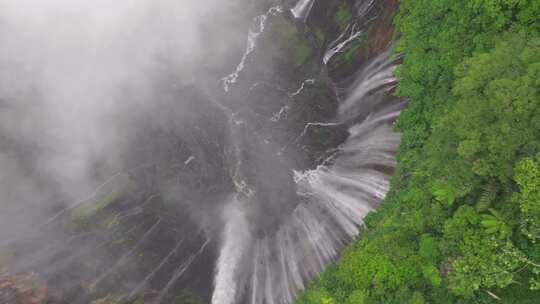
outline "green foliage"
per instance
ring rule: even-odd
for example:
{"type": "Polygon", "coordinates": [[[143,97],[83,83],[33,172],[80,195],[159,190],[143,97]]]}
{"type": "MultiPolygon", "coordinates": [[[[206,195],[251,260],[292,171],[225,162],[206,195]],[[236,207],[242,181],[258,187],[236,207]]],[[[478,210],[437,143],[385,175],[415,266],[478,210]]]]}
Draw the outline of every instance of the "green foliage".
{"type": "Polygon", "coordinates": [[[414,292],[410,302],[412,304],[422,304],[426,303],[424,298],[422,294],[418,292],[414,292]]]}
{"type": "Polygon", "coordinates": [[[521,227],[522,231],[532,242],[536,243],[540,238],[540,154],[538,154],[535,159],[531,158],[526,158],[520,161],[517,165],[515,179],[519,187],[519,192],[515,194],[513,201],[518,204],[519,204],[522,216],[521,221],[521,227]]]}
{"type": "Polygon", "coordinates": [[[366,302],[366,293],[359,290],[356,290],[351,293],[351,294],[347,299],[346,304],[365,304],[366,302]]]}
{"type": "Polygon", "coordinates": [[[317,289],[315,288],[310,290],[298,299],[298,303],[301,304],[336,304],[336,303],[333,299],[330,294],[323,289],[317,289]]]}
{"type": "Polygon", "coordinates": [[[449,288],[458,295],[471,296],[481,288],[489,288],[494,287],[503,288],[513,282],[513,272],[523,264],[516,258],[521,254],[510,241],[502,240],[496,237],[492,237],[486,230],[481,228],[483,221],[483,216],[469,206],[462,206],[456,212],[453,217],[446,222],[444,232],[446,243],[450,246],[449,252],[456,257],[450,256],[452,270],[449,275],[449,288]]]}
{"type": "Polygon", "coordinates": [[[422,271],[425,279],[429,281],[433,286],[437,287],[441,285],[442,279],[439,270],[433,265],[426,265],[422,267],[422,271]]]}
{"type": "Polygon", "coordinates": [[[400,12],[394,23],[402,34],[396,51],[404,54],[404,62],[397,73],[400,80],[399,94],[411,99],[409,106],[397,122],[397,129],[402,132],[402,143],[398,156],[398,166],[390,191],[378,212],[366,218],[366,229],[362,239],[352,244],[338,263],[330,268],[312,283],[312,287],[298,301],[303,304],[320,303],[323,299],[340,303],[491,303],[497,298],[503,303],[537,303],[540,284],[540,91],[540,0],[400,0],[400,12]]]}
{"type": "Polygon", "coordinates": [[[434,263],[438,261],[441,255],[438,240],[429,234],[425,234],[421,236],[419,247],[419,253],[422,258],[427,261],[434,263]]]}
{"type": "Polygon", "coordinates": [[[503,183],[512,178],[514,164],[520,156],[539,149],[540,123],[540,94],[538,90],[540,70],[540,40],[536,37],[529,39],[526,34],[512,32],[505,35],[493,51],[469,58],[457,67],[455,74],[459,77],[452,89],[457,101],[450,113],[441,119],[440,132],[448,132],[448,128],[452,128],[457,155],[472,166],[472,170],[477,176],[498,178],[503,183]]]}
{"type": "Polygon", "coordinates": [[[489,209],[491,214],[486,214],[482,215],[481,225],[485,228],[485,232],[488,234],[494,234],[501,239],[505,239],[511,236],[512,231],[510,227],[506,223],[503,216],[497,211],[493,209],[489,209]]]}

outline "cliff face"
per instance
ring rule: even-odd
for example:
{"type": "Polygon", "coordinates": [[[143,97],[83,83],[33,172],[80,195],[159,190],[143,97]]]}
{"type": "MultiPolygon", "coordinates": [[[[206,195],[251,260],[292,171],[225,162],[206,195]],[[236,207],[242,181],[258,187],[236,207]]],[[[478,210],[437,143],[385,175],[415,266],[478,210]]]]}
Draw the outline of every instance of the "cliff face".
{"type": "MultiPolygon", "coordinates": [[[[264,116],[281,113],[277,120],[286,128],[281,141],[283,145],[291,145],[291,138],[301,134],[307,123],[332,121],[336,116],[339,95],[343,93],[338,87],[343,89],[350,85],[359,69],[371,59],[389,49],[394,40],[393,18],[397,12],[397,0],[366,1],[334,0],[332,1],[314,1],[308,16],[304,19],[296,19],[287,8],[282,14],[269,15],[265,31],[258,37],[257,46],[248,65],[237,81],[252,84],[235,86],[226,97],[230,104],[242,107],[243,100],[247,103],[256,102],[255,108],[264,116]]],[[[346,137],[345,130],[331,126],[314,126],[300,138],[296,138],[305,153],[301,156],[295,155],[297,168],[309,168],[325,157],[327,151],[343,142],[346,137]]],[[[284,1],[292,8],[294,4],[284,1]]]]}
{"type": "MultiPolygon", "coordinates": [[[[373,58],[387,50],[391,45],[395,36],[392,21],[397,9],[397,0],[365,1],[337,0],[316,0],[305,20],[296,18],[289,9],[296,5],[296,1],[283,1],[282,13],[273,13],[269,7],[258,8],[267,19],[263,30],[261,24],[255,24],[253,31],[258,33],[255,49],[250,51],[249,61],[222,98],[225,105],[238,112],[252,111],[253,124],[260,134],[272,138],[278,146],[292,147],[281,151],[291,160],[289,164],[295,170],[314,168],[322,163],[348,136],[346,126],[332,123],[336,116],[342,92],[338,88],[349,87],[360,68],[373,58]],[[271,117],[272,127],[257,121],[257,117],[271,117]]],[[[25,267],[23,272],[10,271],[16,252],[31,250],[27,240],[4,254],[0,251],[0,264],[0,271],[6,268],[4,276],[0,276],[0,303],[73,303],[76,298],[86,303],[113,304],[121,300],[113,294],[133,287],[132,277],[140,277],[142,273],[149,273],[160,258],[167,254],[164,245],[178,241],[175,233],[195,230],[178,207],[171,206],[164,197],[152,197],[144,201],[144,206],[132,217],[125,212],[130,200],[135,200],[133,193],[147,183],[149,174],[163,184],[169,183],[171,172],[149,173],[150,168],[143,168],[138,172],[130,172],[115,179],[115,183],[100,196],[99,204],[88,207],[83,205],[72,210],[59,226],[68,235],[93,234],[91,244],[108,244],[100,248],[100,256],[83,255],[85,259],[73,264],[71,269],[64,263],[54,264],[68,256],[73,248],[59,251],[50,257],[56,269],[46,268],[42,271],[25,267]],[[141,249],[141,253],[129,265],[129,269],[101,282],[95,277],[96,269],[102,267],[100,258],[111,260],[122,256],[118,253],[129,251],[159,218],[168,227],[141,249]],[[122,221],[111,215],[119,213],[127,216],[122,221]]],[[[208,301],[212,283],[214,251],[203,256],[180,288],[163,299],[164,303],[201,303],[208,301]]],[[[192,179],[186,174],[173,177],[182,180],[187,187],[202,187],[201,191],[213,192],[217,196],[223,191],[216,185],[228,178],[211,173],[223,164],[202,164],[190,161],[189,154],[180,147],[174,160],[185,162],[193,174],[207,174],[199,180],[192,179]],[[199,184],[212,184],[212,187],[203,187],[199,184]]],[[[180,95],[193,99],[194,116],[185,119],[190,126],[200,127],[200,120],[218,130],[224,125],[222,116],[212,112],[209,100],[200,92],[192,88],[184,88],[180,95]]],[[[135,303],[144,303],[159,296],[152,286],[164,285],[167,281],[158,277],[138,297],[130,300],[135,303]]],[[[209,144],[197,143],[202,151],[215,149],[209,144]]],[[[199,236],[193,236],[191,247],[196,248],[199,236]]],[[[175,136],[160,133],[159,136],[169,139],[175,136]]],[[[174,258],[180,261],[186,256],[179,254],[174,258]]],[[[200,131],[201,138],[209,138],[208,134],[200,131]]],[[[269,220],[265,225],[270,227],[277,224],[269,220]]],[[[211,90],[222,90],[222,83],[211,90]]],[[[154,138],[156,147],[161,144],[154,138]]],[[[171,140],[170,150],[175,149],[171,140]]],[[[171,91],[172,100],[176,93],[171,91]]],[[[148,137],[156,137],[149,132],[148,137]]]]}

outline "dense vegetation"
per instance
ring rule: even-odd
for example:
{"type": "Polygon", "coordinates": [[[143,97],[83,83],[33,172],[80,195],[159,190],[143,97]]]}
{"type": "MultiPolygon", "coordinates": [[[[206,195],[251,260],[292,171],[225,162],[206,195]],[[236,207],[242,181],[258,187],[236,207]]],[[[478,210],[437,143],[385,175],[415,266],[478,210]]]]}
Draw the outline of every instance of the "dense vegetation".
{"type": "Polygon", "coordinates": [[[395,126],[402,134],[402,144],[398,157],[398,168],[392,183],[392,188],[380,210],[367,218],[363,237],[348,248],[341,260],[316,279],[309,290],[297,302],[301,304],[436,303],[540,303],[540,0],[400,0],[400,13],[395,20],[396,28],[401,34],[397,50],[406,56],[398,74],[401,81],[398,95],[410,98],[410,104],[395,126]]]}

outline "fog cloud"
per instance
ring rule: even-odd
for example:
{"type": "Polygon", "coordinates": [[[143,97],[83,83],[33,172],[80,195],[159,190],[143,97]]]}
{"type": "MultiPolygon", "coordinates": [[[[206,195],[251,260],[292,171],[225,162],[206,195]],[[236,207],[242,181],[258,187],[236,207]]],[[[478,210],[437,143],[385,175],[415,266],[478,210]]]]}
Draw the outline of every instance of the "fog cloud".
{"type": "Polygon", "coordinates": [[[131,121],[158,106],[151,101],[156,93],[151,87],[156,67],[166,65],[174,72],[179,85],[210,82],[204,70],[220,70],[245,40],[245,33],[241,31],[243,19],[236,12],[243,1],[197,0],[125,0],[121,1],[99,0],[0,0],[0,240],[15,236],[31,223],[38,222],[55,208],[91,190],[101,178],[98,163],[106,167],[104,175],[121,167],[117,157],[129,147],[129,138],[138,131],[131,121]]]}

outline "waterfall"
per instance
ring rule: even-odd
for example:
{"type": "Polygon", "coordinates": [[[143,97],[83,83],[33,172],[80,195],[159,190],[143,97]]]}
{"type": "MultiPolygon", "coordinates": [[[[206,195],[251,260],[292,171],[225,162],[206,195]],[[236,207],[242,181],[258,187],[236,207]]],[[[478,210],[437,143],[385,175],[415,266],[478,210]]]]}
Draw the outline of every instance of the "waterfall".
{"type": "Polygon", "coordinates": [[[295,6],[291,9],[291,12],[296,19],[299,19],[305,22],[309,15],[312,8],[314,4],[315,0],[299,0],[295,6]]]}
{"type": "MultiPolygon", "coordinates": [[[[345,245],[357,237],[364,217],[375,209],[388,191],[390,176],[388,172],[377,171],[375,167],[391,168],[395,166],[394,155],[398,148],[400,140],[399,135],[392,131],[391,124],[398,117],[404,103],[380,107],[363,120],[350,126],[348,139],[342,144],[328,162],[312,170],[293,172],[297,197],[301,201],[290,215],[286,216],[278,230],[261,238],[246,233],[254,223],[246,222],[242,214],[242,203],[232,202],[233,209],[227,213],[222,247],[218,261],[214,295],[212,299],[212,304],[232,304],[244,299],[250,304],[291,303],[299,291],[305,287],[306,281],[322,271],[327,264],[335,260],[345,245]]],[[[397,63],[391,59],[387,51],[367,63],[357,74],[356,79],[347,90],[347,94],[339,108],[340,119],[346,119],[345,113],[357,112],[365,106],[366,97],[375,92],[385,92],[395,79],[392,73],[397,63]]],[[[380,94],[375,102],[384,103],[384,96],[380,94]]]]}
{"type": "Polygon", "coordinates": [[[364,32],[358,28],[358,24],[354,23],[352,25],[348,25],[344,31],[337,39],[330,43],[328,50],[325,53],[323,57],[323,63],[326,64],[337,54],[343,51],[348,44],[358,38],[364,32]]]}
{"type": "Polygon", "coordinates": [[[231,304],[235,303],[237,298],[238,278],[242,261],[245,256],[247,247],[250,241],[249,229],[242,208],[241,203],[236,195],[225,207],[223,215],[223,219],[225,223],[223,234],[222,246],[217,263],[215,282],[215,288],[212,300],[212,304],[231,304]]]}
{"type": "Polygon", "coordinates": [[[231,85],[237,82],[238,77],[240,72],[244,69],[247,60],[250,54],[255,50],[257,43],[257,38],[264,32],[267,20],[270,15],[274,15],[282,12],[281,6],[275,6],[270,8],[267,12],[254,18],[254,23],[253,28],[249,30],[247,40],[246,49],[242,57],[240,62],[237,66],[234,72],[222,78],[223,88],[227,93],[231,85]]]}

